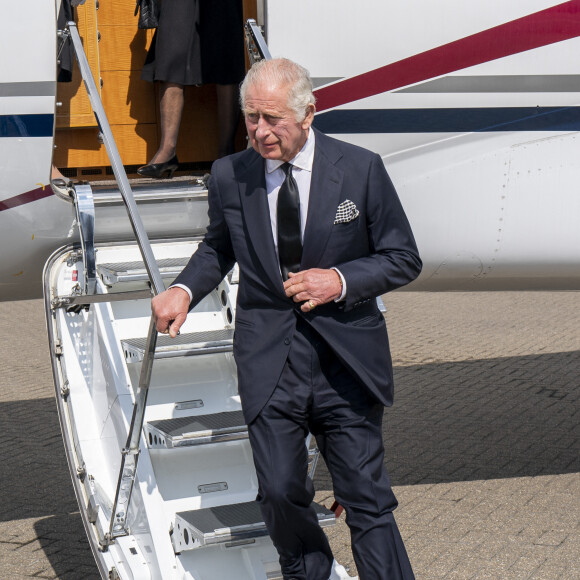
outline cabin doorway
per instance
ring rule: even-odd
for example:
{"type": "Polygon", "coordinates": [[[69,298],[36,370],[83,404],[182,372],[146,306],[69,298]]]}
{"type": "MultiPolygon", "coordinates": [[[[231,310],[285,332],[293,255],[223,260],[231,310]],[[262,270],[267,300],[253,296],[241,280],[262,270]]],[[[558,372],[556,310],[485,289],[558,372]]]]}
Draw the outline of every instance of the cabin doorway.
{"type": "MultiPolygon", "coordinates": [[[[75,19],[107,116],[127,173],[131,176],[155,154],[159,141],[159,86],[140,79],[141,71],[154,31],[138,29],[135,14],[135,0],[118,0],[114,2],[98,0],[86,0],[85,4],[75,8],[75,19]]],[[[75,60],[71,83],[58,83],[57,94],[54,163],[67,178],[87,180],[111,179],[113,173],[103,144],[99,142],[99,131],[75,60]]],[[[206,173],[217,156],[218,144],[216,85],[205,85],[198,87],[186,87],[184,109],[177,152],[180,163],[180,173],[206,173]]],[[[244,20],[256,17],[256,0],[244,0],[244,20]]],[[[245,129],[240,121],[237,137],[237,149],[241,151],[246,145],[245,129]]]]}

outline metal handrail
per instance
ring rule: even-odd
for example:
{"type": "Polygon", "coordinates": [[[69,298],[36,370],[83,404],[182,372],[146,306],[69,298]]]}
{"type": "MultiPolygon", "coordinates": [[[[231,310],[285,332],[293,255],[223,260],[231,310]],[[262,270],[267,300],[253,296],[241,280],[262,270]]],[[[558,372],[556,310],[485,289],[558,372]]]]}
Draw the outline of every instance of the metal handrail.
{"type": "MultiPolygon", "coordinates": [[[[70,20],[64,33],[70,35],[79,67],[112,169],[116,180],[151,283],[151,291],[154,296],[165,290],[162,278],[154,257],[150,243],[136,205],[130,185],[123,165],[95,82],[75,22],[70,20]]],[[[153,316],[150,322],[146,347],[141,369],[138,387],[135,396],[134,408],[126,444],[122,451],[122,458],[117,487],[111,515],[109,531],[104,541],[103,548],[114,541],[115,537],[127,535],[127,516],[135,479],[139,452],[139,448],[157,338],[153,316]]]]}
{"type": "Polygon", "coordinates": [[[245,26],[246,45],[250,63],[251,65],[260,60],[268,60],[272,58],[269,50],[260,28],[256,21],[253,19],[247,19],[245,26]]]}
{"type": "Polygon", "coordinates": [[[80,236],[82,251],[84,258],[84,290],[85,294],[96,294],[96,259],[94,245],[94,227],[95,215],[92,190],[89,185],[78,185],[75,189],[75,207],[80,236]]]}
{"type": "Polygon", "coordinates": [[[67,23],[79,67],[99,128],[114,175],[127,210],[130,221],[152,284],[153,294],[161,293],[165,288],[146,233],[134,199],[132,191],[113,136],[94,78],[84,51],[78,30],[75,22],[71,21],[67,23]]]}

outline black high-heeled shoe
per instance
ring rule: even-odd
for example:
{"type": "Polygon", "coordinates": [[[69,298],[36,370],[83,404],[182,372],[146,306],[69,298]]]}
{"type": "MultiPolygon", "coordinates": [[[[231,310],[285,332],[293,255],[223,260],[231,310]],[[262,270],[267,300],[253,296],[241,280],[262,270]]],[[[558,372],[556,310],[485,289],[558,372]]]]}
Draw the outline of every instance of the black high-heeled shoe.
{"type": "Polygon", "coordinates": [[[178,169],[179,164],[176,154],[171,159],[165,162],[145,165],[137,169],[137,173],[143,177],[162,178],[166,178],[171,179],[175,171],[178,169]]]}

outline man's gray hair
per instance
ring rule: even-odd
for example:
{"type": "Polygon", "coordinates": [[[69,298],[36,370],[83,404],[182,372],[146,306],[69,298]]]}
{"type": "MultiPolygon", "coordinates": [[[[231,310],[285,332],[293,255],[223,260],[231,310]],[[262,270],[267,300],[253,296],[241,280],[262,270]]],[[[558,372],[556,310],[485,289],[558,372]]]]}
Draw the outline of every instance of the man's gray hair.
{"type": "Polygon", "coordinates": [[[263,82],[270,84],[289,87],[287,104],[295,113],[296,121],[300,122],[306,117],[308,104],[315,104],[312,82],[308,71],[300,65],[286,58],[277,58],[275,59],[257,61],[250,69],[240,87],[240,102],[242,110],[245,111],[245,104],[247,89],[263,82]]]}

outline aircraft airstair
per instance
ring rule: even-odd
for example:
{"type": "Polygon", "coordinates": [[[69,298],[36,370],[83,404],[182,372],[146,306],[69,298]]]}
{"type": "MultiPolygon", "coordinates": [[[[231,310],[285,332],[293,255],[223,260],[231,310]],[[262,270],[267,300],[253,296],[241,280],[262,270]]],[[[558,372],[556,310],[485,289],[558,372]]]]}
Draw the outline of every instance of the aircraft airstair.
{"type": "MultiPolygon", "coordinates": [[[[174,279],[198,245],[205,217],[207,192],[202,182],[136,188],[135,196],[124,171],[74,23],[68,25],[82,73],[119,188],[100,188],[84,184],[71,189],[81,243],[59,249],[47,263],[44,276],[48,328],[59,412],[65,447],[82,518],[103,579],[268,580],[281,578],[278,557],[269,538],[255,498],[258,486],[237,388],[236,368],[232,352],[237,288],[236,268],[190,313],[176,340],[156,333],[151,317],[150,300],[174,279]],[[172,222],[165,218],[185,211],[192,224],[191,235],[171,236],[172,222]],[[118,218],[120,197],[126,207],[129,221],[118,218]],[[165,208],[162,215],[150,210],[153,202],[165,208]],[[135,198],[142,202],[145,216],[142,221],[135,198]],[[144,221],[157,238],[150,241],[144,221]],[[101,224],[107,235],[99,234],[101,224]]],[[[316,505],[320,525],[327,526],[336,522],[334,512],[316,505]]],[[[319,452],[311,447],[309,477],[313,476],[319,452]]],[[[349,578],[343,568],[336,564],[332,578],[349,578]]]]}

